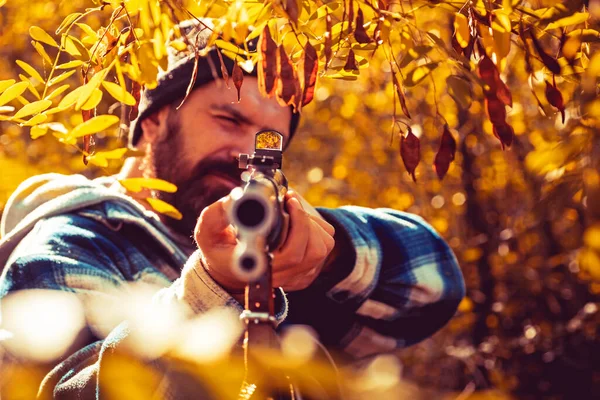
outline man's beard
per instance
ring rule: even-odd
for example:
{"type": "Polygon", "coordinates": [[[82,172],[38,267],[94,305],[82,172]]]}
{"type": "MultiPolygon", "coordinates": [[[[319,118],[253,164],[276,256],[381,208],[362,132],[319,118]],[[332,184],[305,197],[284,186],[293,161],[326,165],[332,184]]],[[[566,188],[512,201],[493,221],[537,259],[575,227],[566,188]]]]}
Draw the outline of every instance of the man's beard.
{"type": "Polygon", "coordinates": [[[193,235],[197,220],[203,209],[222,198],[230,193],[231,187],[221,183],[209,182],[210,175],[216,175],[229,179],[238,185],[242,183],[240,178],[241,172],[236,161],[233,157],[231,161],[208,157],[199,161],[195,166],[191,167],[185,162],[180,137],[184,134],[193,134],[189,132],[181,132],[179,123],[172,110],[168,117],[166,139],[154,146],[152,151],[147,154],[149,166],[153,177],[169,181],[177,186],[177,190],[174,194],[161,191],[154,191],[153,196],[172,205],[180,211],[183,217],[179,220],[168,217],[164,220],[166,224],[180,234],[189,237],[193,235]]]}

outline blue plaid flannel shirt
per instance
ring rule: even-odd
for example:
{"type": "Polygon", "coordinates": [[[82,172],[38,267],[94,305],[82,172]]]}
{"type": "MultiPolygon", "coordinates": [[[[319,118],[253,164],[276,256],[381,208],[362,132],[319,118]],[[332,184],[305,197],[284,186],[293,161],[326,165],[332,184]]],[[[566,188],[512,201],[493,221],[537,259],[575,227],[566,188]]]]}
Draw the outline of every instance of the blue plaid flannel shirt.
{"type": "MultiPolygon", "coordinates": [[[[465,292],[463,278],[455,257],[448,245],[423,219],[415,215],[390,209],[370,209],[353,206],[346,206],[335,209],[318,208],[319,212],[336,227],[336,235],[344,235],[352,247],[344,251],[329,275],[322,274],[308,289],[289,293],[277,317],[281,327],[288,324],[308,324],[314,328],[325,345],[341,349],[354,359],[409,346],[423,340],[441,328],[454,314],[465,292]]],[[[129,282],[142,281],[164,286],[161,297],[175,296],[185,284],[179,276],[186,263],[192,263],[195,256],[188,257],[179,249],[168,249],[157,244],[156,235],[148,234],[146,216],[137,215],[122,202],[108,200],[79,210],[40,219],[14,250],[0,280],[0,299],[11,292],[24,289],[53,289],[91,295],[105,295],[129,282]]],[[[197,313],[213,306],[226,305],[240,308],[239,304],[205,275],[202,279],[208,288],[200,288],[196,295],[185,299],[197,313]],[[218,294],[219,301],[206,302],[202,295],[202,290],[218,294]]],[[[97,357],[105,344],[98,343],[79,352],[55,369],[56,383],[78,374],[75,365],[90,365],[84,359],[97,357]]]]}

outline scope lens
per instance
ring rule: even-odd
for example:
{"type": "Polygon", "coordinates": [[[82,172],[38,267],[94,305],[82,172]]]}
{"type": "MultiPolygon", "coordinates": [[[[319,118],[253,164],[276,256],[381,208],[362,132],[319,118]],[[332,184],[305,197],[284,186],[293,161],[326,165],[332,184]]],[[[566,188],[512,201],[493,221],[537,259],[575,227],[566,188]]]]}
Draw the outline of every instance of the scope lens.
{"type": "Polygon", "coordinates": [[[252,271],[255,267],[256,266],[256,262],[254,258],[246,256],[247,257],[243,257],[241,261],[241,267],[244,271],[248,271],[248,272],[252,271]]]}
{"type": "Polygon", "coordinates": [[[262,203],[256,200],[252,199],[247,199],[240,204],[237,210],[237,215],[239,222],[245,226],[249,227],[253,227],[257,226],[262,223],[265,218],[265,209],[262,203]]]}

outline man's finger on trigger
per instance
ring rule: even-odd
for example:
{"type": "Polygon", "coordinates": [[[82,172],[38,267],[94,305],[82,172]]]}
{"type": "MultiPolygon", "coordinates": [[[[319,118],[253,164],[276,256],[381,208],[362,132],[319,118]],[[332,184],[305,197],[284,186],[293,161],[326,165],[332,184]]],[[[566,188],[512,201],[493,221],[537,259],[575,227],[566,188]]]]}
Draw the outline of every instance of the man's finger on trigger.
{"type": "Polygon", "coordinates": [[[227,196],[203,209],[198,220],[196,228],[196,233],[199,234],[202,229],[202,236],[216,234],[220,233],[228,227],[230,223],[227,213],[227,207],[229,207],[231,199],[230,196],[227,196]]]}

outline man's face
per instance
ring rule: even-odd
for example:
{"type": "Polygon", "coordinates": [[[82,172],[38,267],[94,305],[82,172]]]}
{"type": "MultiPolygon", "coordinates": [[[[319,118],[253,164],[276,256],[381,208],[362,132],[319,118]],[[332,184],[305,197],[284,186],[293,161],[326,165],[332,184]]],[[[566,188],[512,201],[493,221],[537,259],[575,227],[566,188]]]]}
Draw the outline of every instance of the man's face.
{"type": "Polygon", "coordinates": [[[171,108],[163,135],[164,139],[151,144],[147,162],[151,170],[151,175],[174,183],[179,188],[176,193],[157,192],[156,196],[176,207],[183,215],[183,219],[179,221],[169,218],[167,223],[180,234],[187,236],[192,235],[199,215],[205,207],[225,196],[236,186],[241,185],[240,172],[236,158],[241,153],[251,153],[254,148],[255,133],[264,129],[275,129],[284,135],[284,146],[289,139],[289,131],[291,116],[291,110],[278,104],[274,98],[265,98],[258,91],[257,79],[253,77],[245,77],[241,92],[241,101],[237,103],[237,92],[232,82],[228,90],[223,81],[214,81],[193,91],[179,109],[175,109],[179,102],[171,108]]]}

